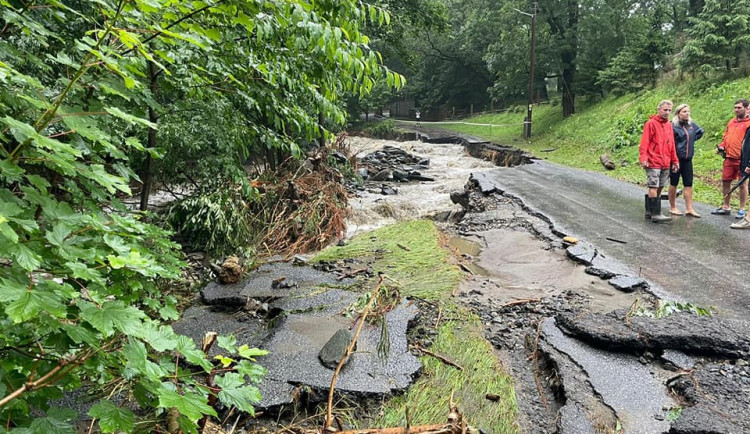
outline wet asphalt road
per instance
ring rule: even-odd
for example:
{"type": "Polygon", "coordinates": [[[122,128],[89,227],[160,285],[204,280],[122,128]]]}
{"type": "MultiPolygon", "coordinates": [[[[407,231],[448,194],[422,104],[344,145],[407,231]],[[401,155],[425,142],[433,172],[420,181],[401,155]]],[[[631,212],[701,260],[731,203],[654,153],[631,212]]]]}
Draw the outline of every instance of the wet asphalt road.
{"type": "MultiPolygon", "coordinates": [[[[530,208],[548,217],[559,231],[594,244],[600,252],[621,262],[660,287],[655,290],[703,306],[714,306],[721,314],[750,318],[750,230],[731,230],[729,225],[737,221],[733,216],[714,216],[709,213],[716,206],[696,203],[695,207],[703,218],[675,217],[672,224],[655,224],[644,219],[644,188],[619,181],[602,174],[573,169],[538,160],[532,164],[508,168],[500,168],[488,174],[501,190],[518,197],[530,208]],[[619,243],[606,239],[611,238],[625,242],[619,243]]],[[[666,199],[662,204],[662,212],[666,214],[669,208],[666,199]]],[[[678,207],[684,211],[684,201],[678,197],[678,207]]]]}

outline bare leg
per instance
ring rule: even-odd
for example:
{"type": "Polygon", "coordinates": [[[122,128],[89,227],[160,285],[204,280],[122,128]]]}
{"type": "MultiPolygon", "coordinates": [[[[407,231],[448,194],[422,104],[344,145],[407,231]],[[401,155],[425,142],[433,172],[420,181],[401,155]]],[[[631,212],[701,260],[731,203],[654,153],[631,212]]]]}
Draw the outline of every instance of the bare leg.
{"type": "Polygon", "coordinates": [[[676,195],[677,187],[675,186],[670,185],[668,188],[668,196],[670,208],[671,213],[672,212],[679,212],[679,211],[676,206],[676,195]]]}
{"type": "Polygon", "coordinates": [[[648,196],[654,198],[652,197],[657,197],[659,196],[661,192],[661,188],[649,188],[648,191],[648,196]]]}
{"type": "Polygon", "coordinates": [[[748,183],[744,183],[739,187],[739,191],[740,209],[744,210],[746,205],[748,194],[748,183]]]}
{"type": "Polygon", "coordinates": [[[693,188],[691,187],[685,187],[683,192],[685,203],[686,208],[686,212],[691,213],[695,213],[695,210],[693,208],[693,188]]]}
{"type": "Polygon", "coordinates": [[[730,207],[730,197],[728,194],[731,187],[731,180],[727,181],[722,181],[722,193],[724,197],[723,202],[723,208],[725,209],[729,209],[730,207]]]}

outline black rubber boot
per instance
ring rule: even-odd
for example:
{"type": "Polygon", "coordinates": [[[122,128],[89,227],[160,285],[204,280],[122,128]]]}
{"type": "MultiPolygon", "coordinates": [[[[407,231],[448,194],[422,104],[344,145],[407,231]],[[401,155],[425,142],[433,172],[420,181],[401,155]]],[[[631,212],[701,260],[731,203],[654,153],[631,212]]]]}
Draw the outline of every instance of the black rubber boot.
{"type": "Polygon", "coordinates": [[[661,214],[661,200],[659,197],[651,198],[649,196],[648,200],[649,206],[651,213],[651,221],[655,223],[672,223],[672,218],[661,214]]]}
{"type": "Polygon", "coordinates": [[[644,196],[645,215],[645,219],[650,220],[651,218],[651,211],[649,205],[649,199],[648,194],[647,192],[644,196]]]}

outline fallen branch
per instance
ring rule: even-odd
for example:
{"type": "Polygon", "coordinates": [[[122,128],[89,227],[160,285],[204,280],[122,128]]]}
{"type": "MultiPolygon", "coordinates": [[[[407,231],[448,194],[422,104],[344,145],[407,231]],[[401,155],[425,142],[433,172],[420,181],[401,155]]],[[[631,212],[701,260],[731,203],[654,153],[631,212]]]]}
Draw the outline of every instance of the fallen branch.
{"type": "Polygon", "coordinates": [[[428,350],[418,345],[414,344],[409,346],[423,353],[431,356],[436,358],[446,364],[454,367],[459,370],[463,370],[462,366],[461,366],[454,362],[438,354],[428,350]]]}
{"type": "Polygon", "coordinates": [[[402,249],[406,251],[411,251],[411,249],[404,245],[399,243],[397,243],[397,246],[402,249]]]}
{"type": "Polygon", "coordinates": [[[331,384],[328,397],[326,418],[323,429],[325,431],[330,427],[333,421],[332,413],[333,407],[333,396],[338,376],[343,366],[353,352],[358,338],[371,308],[375,300],[376,300],[384,279],[384,275],[380,275],[379,280],[372,292],[370,299],[367,304],[362,313],[360,322],[354,335],[352,340],[338,364],[336,369],[332,377],[331,384]]]}
{"type": "Polygon", "coordinates": [[[438,314],[436,322],[434,328],[437,330],[439,326],[440,322],[442,318],[442,309],[439,305],[438,307],[438,314]]]}
{"type": "Polygon", "coordinates": [[[513,306],[518,305],[535,302],[541,302],[541,298],[532,298],[528,299],[521,299],[510,302],[499,306],[500,308],[513,306]]]}
{"type": "Polygon", "coordinates": [[[428,425],[412,427],[400,427],[376,429],[353,430],[340,432],[337,434],[449,434],[460,433],[460,429],[458,430],[452,425],[446,425],[428,425]]]}

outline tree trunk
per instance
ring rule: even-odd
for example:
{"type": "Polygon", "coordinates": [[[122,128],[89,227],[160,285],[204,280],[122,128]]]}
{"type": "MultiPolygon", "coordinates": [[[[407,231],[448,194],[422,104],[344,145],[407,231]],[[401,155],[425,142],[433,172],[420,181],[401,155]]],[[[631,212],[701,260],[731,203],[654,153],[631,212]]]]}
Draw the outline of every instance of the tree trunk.
{"type": "MultiPolygon", "coordinates": [[[[572,88],[574,82],[575,72],[575,65],[566,63],[565,59],[571,57],[564,54],[562,56],[564,67],[562,73],[562,103],[563,117],[566,118],[575,113],[575,93],[572,88]]],[[[572,56],[576,56],[574,52],[572,56]]]]}
{"type": "Polygon", "coordinates": [[[705,3],[704,0],[689,0],[689,15],[692,17],[696,17],[702,12],[705,3]]]}
{"type": "MultiPolygon", "coordinates": [[[[142,178],[143,186],[140,199],[140,210],[145,212],[148,208],[148,202],[152,185],[153,159],[150,152],[147,152],[146,158],[147,158],[142,178]]],[[[158,90],[158,73],[153,63],[149,61],[150,88],[152,96],[155,100],[158,90]]],[[[147,148],[156,148],[157,144],[156,139],[156,129],[150,128],[148,132],[148,139],[147,148]]],[[[155,124],[158,122],[158,115],[153,107],[149,106],[148,110],[149,116],[149,121],[155,124]]]]}

